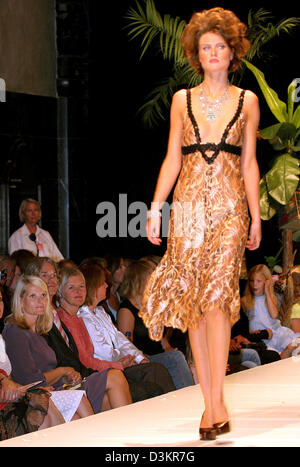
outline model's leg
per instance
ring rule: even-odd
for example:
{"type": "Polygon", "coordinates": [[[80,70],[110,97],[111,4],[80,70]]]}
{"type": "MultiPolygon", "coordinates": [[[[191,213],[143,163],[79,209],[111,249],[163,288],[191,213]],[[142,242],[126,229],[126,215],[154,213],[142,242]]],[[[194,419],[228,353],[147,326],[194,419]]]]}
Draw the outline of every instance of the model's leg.
{"type": "Polygon", "coordinates": [[[111,369],[107,373],[107,380],[106,391],[103,399],[102,410],[103,411],[127,405],[132,403],[132,399],[128,383],[122,371],[120,370],[111,369]]]}
{"type": "Polygon", "coordinates": [[[211,310],[205,314],[206,321],[207,341],[211,379],[211,399],[213,414],[213,422],[218,423],[223,422],[228,420],[228,415],[223,398],[223,391],[224,379],[226,372],[226,367],[228,359],[230,340],[231,323],[228,315],[218,310],[211,310]]]}
{"type": "Polygon", "coordinates": [[[211,393],[211,377],[210,362],[207,343],[206,321],[205,319],[201,319],[197,328],[193,329],[189,328],[189,339],[195,366],[205,405],[205,411],[202,417],[200,428],[211,428],[214,422],[213,417],[211,393]]]}

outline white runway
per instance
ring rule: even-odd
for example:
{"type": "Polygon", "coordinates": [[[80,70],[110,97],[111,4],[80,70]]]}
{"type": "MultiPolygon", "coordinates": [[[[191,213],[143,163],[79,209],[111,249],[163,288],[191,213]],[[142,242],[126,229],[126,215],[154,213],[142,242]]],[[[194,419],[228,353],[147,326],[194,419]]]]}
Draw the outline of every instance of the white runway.
{"type": "Polygon", "coordinates": [[[0,442],[0,447],[121,447],[125,448],[144,447],[186,448],[213,447],[300,447],[300,357],[288,359],[230,375],[225,377],[225,397],[231,416],[232,432],[219,437],[216,441],[200,441],[198,434],[199,425],[203,409],[203,401],[199,386],[194,386],[141,402],[59,426],[0,442]]]}

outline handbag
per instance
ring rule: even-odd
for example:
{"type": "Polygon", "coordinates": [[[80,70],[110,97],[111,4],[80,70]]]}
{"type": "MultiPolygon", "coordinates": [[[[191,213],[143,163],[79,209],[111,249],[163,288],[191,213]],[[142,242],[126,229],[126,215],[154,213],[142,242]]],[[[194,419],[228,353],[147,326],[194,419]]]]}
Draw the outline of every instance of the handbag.
{"type": "Polygon", "coordinates": [[[12,403],[8,403],[0,412],[0,440],[8,439],[25,434],[30,432],[37,431],[42,424],[46,415],[48,413],[50,393],[42,388],[30,388],[21,400],[12,403]]]}

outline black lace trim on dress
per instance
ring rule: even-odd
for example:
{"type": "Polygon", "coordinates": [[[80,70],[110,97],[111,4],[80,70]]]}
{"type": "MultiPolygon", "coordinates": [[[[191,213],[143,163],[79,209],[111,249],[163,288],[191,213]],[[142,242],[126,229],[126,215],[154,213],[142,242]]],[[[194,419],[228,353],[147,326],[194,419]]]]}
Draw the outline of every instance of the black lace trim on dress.
{"type": "Polygon", "coordinates": [[[238,118],[241,112],[244,100],[245,90],[242,90],[240,95],[239,100],[238,106],[234,116],[228,124],[225,129],[222,136],[220,143],[201,143],[201,138],[199,128],[196,120],[193,113],[191,103],[191,90],[187,88],[187,104],[188,114],[193,126],[196,139],[197,143],[185,146],[182,146],[182,154],[185,155],[199,151],[208,164],[212,164],[218,155],[220,151],[224,151],[230,153],[240,156],[241,152],[241,146],[234,145],[228,144],[225,141],[231,128],[234,124],[238,118]],[[214,151],[213,155],[209,157],[206,153],[208,151],[214,151]]]}

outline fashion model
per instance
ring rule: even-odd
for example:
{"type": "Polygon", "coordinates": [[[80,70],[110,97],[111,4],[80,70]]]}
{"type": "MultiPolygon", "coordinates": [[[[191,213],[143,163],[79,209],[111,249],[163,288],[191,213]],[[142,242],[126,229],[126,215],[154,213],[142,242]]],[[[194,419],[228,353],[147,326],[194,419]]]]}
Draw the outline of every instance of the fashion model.
{"type": "Polygon", "coordinates": [[[181,42],[186,56],[190,63],[203,78],[201,84],[191,89],[181,90],[174,94],[171,107],[170,133],[167,153],[160,171],[154,196],[148,216],[147,232],[148,238],[154,245],[160,245],[161,209],[177,180],[174,192],[167,251],[148,281],[139,315],[143,318],[152,339],[160,341],[165,326],[188,330],[191,347],[205,405],[200,425],[200,439],[215,439],[217,435],[230,431],[229,416],[223,397],[223,386],[229,348],[231,325],[238,320],[240,307],[239,276],[245,247],[251,250],[258,249],[261,238],[261,227],[259,203],[259,171],[256,159],[256,136],[259,120],[259,106],[257,96],[250,91],[229,84],[228,75],[239,67],[240,60],[247,52],[250,45],[245,36],[247,27],[232,12],[219,7],[195,13],[185,28],[181,42]]]}

